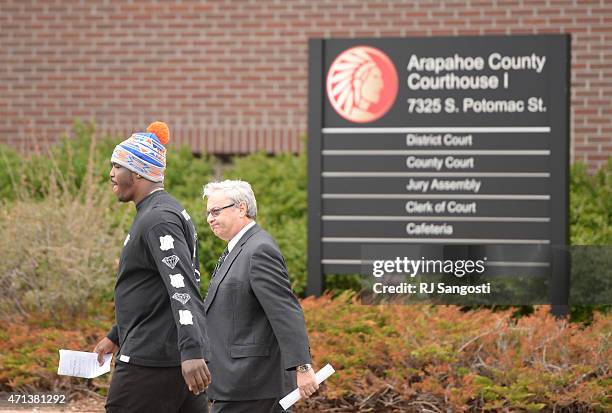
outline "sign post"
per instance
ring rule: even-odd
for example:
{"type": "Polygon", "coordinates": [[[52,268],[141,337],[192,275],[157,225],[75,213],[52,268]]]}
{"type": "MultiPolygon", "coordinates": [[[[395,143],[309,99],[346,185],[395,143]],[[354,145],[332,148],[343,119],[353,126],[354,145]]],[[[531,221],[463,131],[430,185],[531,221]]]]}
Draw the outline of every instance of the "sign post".
{"type": "MultiPolygon", "coordinates": [[[[365,245],[401,244],[563,246],[568,245],[569,87],[569,35],[564,35],[310,40],[308,149],[309,153],[308,294],[319,295],[323,292],[325,274],[360,273],[363,262],[361,248],[365,245]]],[[[567,268],[555,268],[553,284],[555,298],[568,286],[567,268]]],[[[532,265],[553,265],[552,260],[532,265]]],[[[527,262],[518,262],[514,265],[530,266],[527,262]]]]}

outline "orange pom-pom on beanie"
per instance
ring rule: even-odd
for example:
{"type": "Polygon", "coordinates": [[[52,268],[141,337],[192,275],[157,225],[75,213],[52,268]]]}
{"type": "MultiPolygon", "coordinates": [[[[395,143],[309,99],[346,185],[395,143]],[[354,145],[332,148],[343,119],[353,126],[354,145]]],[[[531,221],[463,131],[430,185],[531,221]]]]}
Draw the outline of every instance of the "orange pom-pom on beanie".
{"type": "Polygon", "coordinates": [[[155,134],[163,145],[166,146],[169,141],[170,136],[169,129],[166,123],[159,121],[155,121],[148,126],[146,130],[147,132],[155,134]]]}

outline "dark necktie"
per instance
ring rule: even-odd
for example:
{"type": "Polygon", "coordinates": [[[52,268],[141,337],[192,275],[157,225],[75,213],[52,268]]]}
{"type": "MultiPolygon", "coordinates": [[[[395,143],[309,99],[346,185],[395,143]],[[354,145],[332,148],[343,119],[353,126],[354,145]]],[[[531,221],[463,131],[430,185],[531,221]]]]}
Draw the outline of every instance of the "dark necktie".
{"type": "Polygon", "coordinates": [[[219,258],[217,263],[213,271],[212,275],[213,279],[216,275],[220,267],[229,253],[227,246],[219,258]]]}

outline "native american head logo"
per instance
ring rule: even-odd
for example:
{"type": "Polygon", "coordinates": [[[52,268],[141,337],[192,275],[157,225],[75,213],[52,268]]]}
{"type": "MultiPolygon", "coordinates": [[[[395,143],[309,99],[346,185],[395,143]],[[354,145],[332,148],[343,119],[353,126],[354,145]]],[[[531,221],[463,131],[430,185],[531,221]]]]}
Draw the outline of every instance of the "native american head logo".
{"type": "Polygon", "coordinates": [[[398,76],[394,65],[387,55],[378,49],[367,46],[357,46],[342,52],[333,62],[328,72],[326,86],[328,99],[338,114],[349,121],[361,123],[371,122],[380,118],[388,111],[393,104],[397,95],[398,87],[398,76]]]}

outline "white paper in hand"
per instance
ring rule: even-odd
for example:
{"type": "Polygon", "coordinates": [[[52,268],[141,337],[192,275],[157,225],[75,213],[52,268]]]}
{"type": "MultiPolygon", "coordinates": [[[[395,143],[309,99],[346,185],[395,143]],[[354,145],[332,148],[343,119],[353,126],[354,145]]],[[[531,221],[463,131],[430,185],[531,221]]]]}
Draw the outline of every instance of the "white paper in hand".
{"type": "MultiPolygon", "coordinates": [[[[302,398],[297,388],[294,390],[279,401],[280,405],[286,410],[302,398]]],[[[332,375],[335,371],[331,365],[329,363],[317,372],[315,374],[317,384],[321,383],[332,375]]]]}
{"type": "Polygon", "coordinates": [[[59,349],[60,359],[58,369],[58,375],[63,375],[87,378],[94,378],[109,372],[112,356],[110,353],[104,355],[104,363],[101,367],[97,360],[97,353],[66,350],[59,349]]]}

